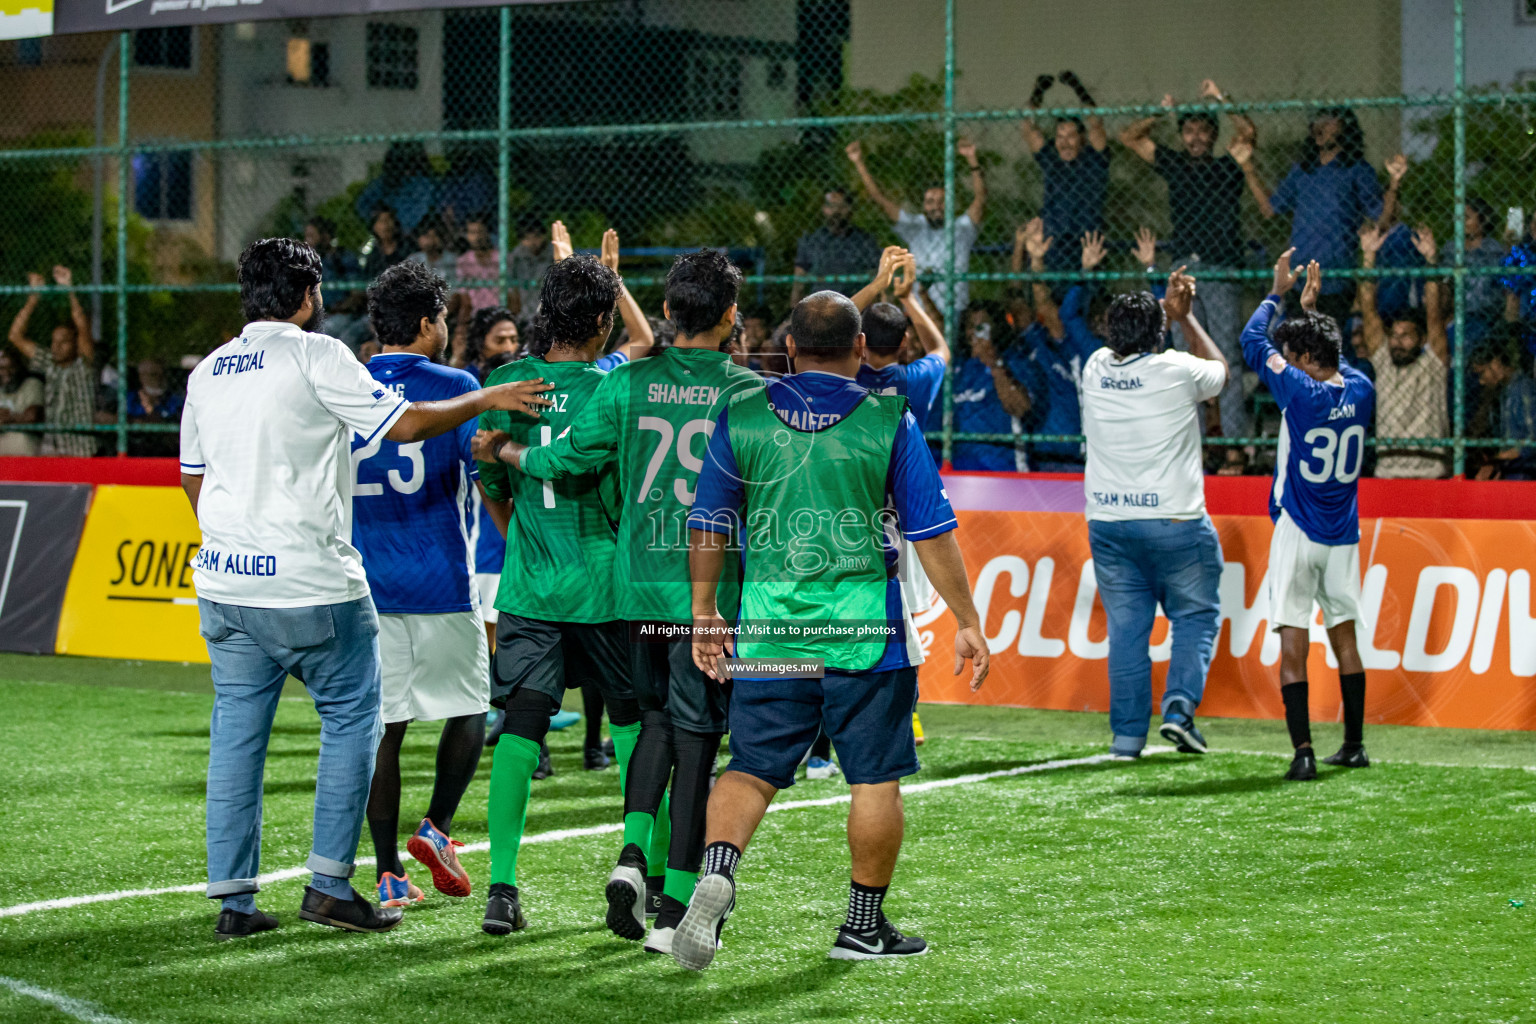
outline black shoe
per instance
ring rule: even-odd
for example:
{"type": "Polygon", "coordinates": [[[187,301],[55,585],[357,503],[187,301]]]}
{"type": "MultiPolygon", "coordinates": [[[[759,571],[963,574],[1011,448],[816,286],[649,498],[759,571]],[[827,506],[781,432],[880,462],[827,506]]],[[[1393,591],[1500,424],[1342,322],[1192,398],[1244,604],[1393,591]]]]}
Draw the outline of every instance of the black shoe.
{"type": "Polygon", "coordinates": [[[494,719],[488,724],[484,741],[484,747],[495,747],[504,731],[506,716],[504,711],[496,710],[494,719]]]}
{"type": "Polygon", "coordinates": [[[584,747],[584,768],[589,771],[604,770],[611,764],[610,759],[604,752],[602,746],[584,747]]]}
{"type": "Polygon", "coordinates": [[[552,776],[555,772],[546,742],[541,743],[539,761],[531,777],[536,781],[545,779],[552,776]]]}
{"type": "Polygon", "coordinates": [[[371,903],[353,888],[351,900],[343,900],[332,897],[310,886],[306,886],[299,917],[304,920],[346,930],[362,932],[382,932],[390,930],[400,923],[404,912],[399,908],[380,908],[371,903]]]}
{"type": "Polygon", "coordinates": [[[494,935],[505,935],[526,928],[526,921],[522,911],[517,887],[504,883],[493,883],[489,890],[487,906],[482,923],[482,931],[494,935]]]}
{"type": "Polygon", "coordinates": [[[649,953],[671,954],[676,930],[686,913],[687,906],[673,897],[662,895],[659,901],[661,905],[657,916],[648,934],[643,948],[649,953]]]}
{"type": "Polygon", "coordinates": [[[655,918],[661,911],[664,883],[664,876],[646,876],[646,896],[645,913],[647,918],[655,918]]]}
{"type": "Polygon", "coordinates": [[[259,910],[247,914],[229,909],[222,909],[219,915],[215,931],[216,938],[220,940],[246,936],[275,929],[280,925],[277,918],[259,910]]]}
{"type": "Polygon", "coordinates": [[[1370,763],[1363,744],[1352,744],[1346,743],[1334,754],[1323,759],[1323,763],[1331,765],[1349,768],[1360,768],[1369,767],[1370,763]]]}
{"type": "Polygon", "coordinates": [[[1315,753],[1311,747],[1296,750],[1294,758],[1284,778],[1293,781],[1305,781],[1317,779],[1317,767],[1315,753]]]}
{"type": "Polygon", "coordinates": [[[840,928],[837,939],[829,954],[831,959],[863,960],[924,955],[929,949],[923,938],[903,936],[889,920],[882,920],[880,926],[872,932],[859,932],[844,927],[840,928]]]}
{"type": "Polygon", "coordinates": [[[1163,738],[1175,743],[1178,752],[1204,754],[1208,749],[1203,736],[1195,726],[1192,708],[1183,700],[1177,700],[1171,703],[1164,721],[1158,731],[1163,738]]]}
{"type": "Polygon", "coordinates": [[[611,759],[616,758],[616,749],[612,738],[608,738],[603,741],[601,748],[604,754],[611,759]]]}
{"type": "Polygon", "coordinates": [[[634,942],[645,938],[645,917],[646,889],[645,882],[646,860],[638,846],[632,843],[624,847],[606,886],[605,895],[608,905],[606,924],[615,935],[634,942]]]}

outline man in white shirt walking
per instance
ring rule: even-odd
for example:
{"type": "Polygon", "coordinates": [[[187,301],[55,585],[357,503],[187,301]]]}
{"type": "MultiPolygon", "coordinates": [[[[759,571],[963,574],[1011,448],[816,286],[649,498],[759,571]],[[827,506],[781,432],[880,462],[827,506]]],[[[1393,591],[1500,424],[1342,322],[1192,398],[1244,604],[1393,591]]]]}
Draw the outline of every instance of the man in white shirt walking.
{"type": "Polygon", "coordinates": [[[320,258],[307,245],[290,239],[267,239],[250,245],[238,262],[241,299],[249,323],[241,335],[213,352],[191,375],[181,427],[181,480],[199,520],[203,543],[193,563],[202,633],[208,644],[215,688],[207,793],[208,897],[223,901],[215,935],[224,939],[269,930],[279,922],[255,907],[260,848],[262,779],[271,725],[285,679],[290,674],[305,683],[322,722],[310,871],[300,918],[352,931],[385,931],[399,922],[401,910],[370,905],[350,884],[381,729],[378,621],[358,552],[349,542],[352,492],[351,434],[411,443],[442,434],[492,408],[529,412],[546,405],[539,380],[474,391],[444,401],[409,403],[376,382],[339,341],[313,332],[323,319],[320,258]]]}
{"type": "Polygon", "coordinates": [[[1219,628],[1219,585],[1223,563],[1218,535],[1205,509],[1198,405],[1221,393],[1229,370],[1223,356],[1190,312],[1195,282],[1180,269],[1170,275],[1167,297],[1161,304],[1149,291],[1119,296],[1108,310],[1108,344],[1090,356],[1082,371],[1083,421],[1087,445],[1085,475],[1086,509],[1095,576],[1108,619],[1111,749],[1118,757],[1134,760],[1145,746],[1151,715],[1150,635],[1159,605],[1169,620],[1173,636],[1159,732],[1186,753],[1203,753],[1207,745],[1194,723],[1219,628]],[[1193,352],[1160,351],[1169,321],[1179,325],[1193,352]]]}

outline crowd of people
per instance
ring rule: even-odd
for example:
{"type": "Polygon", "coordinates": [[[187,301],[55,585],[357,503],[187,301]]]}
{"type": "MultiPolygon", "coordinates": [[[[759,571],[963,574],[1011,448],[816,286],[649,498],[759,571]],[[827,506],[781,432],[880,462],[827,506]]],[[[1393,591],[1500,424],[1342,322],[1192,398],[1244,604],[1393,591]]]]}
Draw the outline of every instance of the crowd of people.
{"type": "MultiPolygon", "coordinates": [[[[1349,108],[1327,107],[1313,113],[1303,155],[1272,188],[1258,168],[1259,128],[1244,114],[1178,113],[1173,142],[1158,141],[1161,116],[1138,119],[1118,132],[1119,151],[1099,116],[1022,122],[1022,141],[1038,165],[1044,187],[1037,216],[1014,229],[1011,271],[1052,274],[1048,283],[1009,281],[1000,300],[972,299],[969,284],[942,280],[952,258],[942,185],[923,188],[918,209],[908,209],[871,172],[860,140],[845,147],[855,187],[835,186],[823,193],[820,225],[797,240],[790,303],[823,286],[852,296],[880,267],[883,241],[855,224],[858,202],[876,206],[926,282],[913,293],[934,323],[957,315],[952,407],[953,468],[965,471],[1083,471],[1080,370],[1102,341],[1110,288],[1072,273],[1109,270],[1108,257],[1125,249],[1150,282],[1182,265],[1201,278],[1197,313],[1230,362],[1240,366],[1244,271],[1260,257],[1242,229],[1242,205],[1251,201],[1264,219],[1287,215],[1296,258],[1328,270],[1430,268],[1452,263],[1452,247],[1405,220],[1398,195],[1410,164],[1396,153],[1378,170],[1367,161],[1361,124],[1349,108]],[[1167,183],[1169,238],[1141,226],[1130,240],[1106,238],[1105,207],[1112,158],[1142,160],[1167,183]]],[[[381,172],[354,201],[370,237],[356,253],[336,243],[337,224],[319,215],[304,225],[303,240],[319,255],[328,281],[367,282],[405,260],[425,264],[449,282],[450,364],[483,376],[524,351],[543,278],[556,253],[548,224],[533,210],[518,215],[504,270],[513,286],[499,290],[497,223],[487,212],[495,191],[486,174],[435,178],[420,143],[391,145],[381,172]]],[[[1536,473],[1536,275],[1536,219],[1516,227],[1475,195],[1465,205],[1465,265],[1512,270],[1464,277],[1465,436],[1533,441],[1533,446],[1471,447],[1467,455],[1468,477],[1526,479],[1536,473]]],[[[1372,435],[1417,440],[1449,437],[1455,408],[1453,288],[1419,275],[1328,278],[1318,306],[1341,326],[1347,362],[1378,382],[1382,394],[1372,435]]],[[[0,423],[115,423],[116,369],[96,370],[88,320],[71,294],[71,317],[56,326],[47,349],[30,338],[36,295],[19,312],[0,360],[0,423]]],[[[1234,442],[1207,444],[1206,469],[1223,475],[1268,471],[1274,450],[1247,440],[1279,433],[1277,405],[1255,373],[1234,373],[1204,409],[1204,434],[1234,442]]],[[[127,416],[131,424],[175,423],[180,411],[179,373],[150,358],[129,369],[127,416]]],[[[985,221],[989,186],[976,146],[963,138],[957,147],[971,198],[953,224],[953,269],[967,273],[985,221]]],[[[1450,447],[1411,444],[1371,451],[1367,475],[1433,478],[1451,474],[1450,447]]],[[[326,330],[366,361],[379,349],[359,287],[328,295],[326,330]]],[[[782,312],[760,305],[744,311],[740,346],[749,365],[785,371],[782,312]]],[[[112,440],[107,434],[11,432],[0,433],[0,450],[8,454],[95,454],[112,440]]],[[[1028,105],[1037,110],[1058,83],[1089,107],[1094,97],[1074,72],[1038,77],[1028,105]]],[[[167,435],[133,434],[132,454],[171,454],[167,435]]],[[[655,345],[669,344],[668,324],[655,309],[649,322],[655,345]]],[[[945,402],[936,402],[923,425],[930,436],[943,430],[945,402]]],[[[1221,104],[1231,97],[1207,78],[1198,98],[1221,104]]],[[[54,283],[68,288],[69,270],[55,267],[54,283]]],[[[1174,345],[1187,344],[1174,324],[1174,345]]]]}

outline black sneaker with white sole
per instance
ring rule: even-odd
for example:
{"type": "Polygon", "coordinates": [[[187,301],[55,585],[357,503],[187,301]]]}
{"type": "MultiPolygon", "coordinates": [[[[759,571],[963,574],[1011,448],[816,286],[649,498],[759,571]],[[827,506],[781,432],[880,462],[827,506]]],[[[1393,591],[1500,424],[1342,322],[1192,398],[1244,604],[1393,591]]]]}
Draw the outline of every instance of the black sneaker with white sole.
{"type": "Polygon", "coordinates": [[[735,897],[734,883],[730,876],[717,872],[704,875],[700,880],[688,905],[687,910],[674,932],[670,952],[676,962],[686,969],[701,970],[711,963],[719,947],[720,934],[734,907],[735,897]]]}
{"type": "Polygon", "coordinates": [[[645,939],[646,909],[646,858],[637,845],[632,843],[624,847],[616,865],[610,874],[605,892],[608,908],[606,919],[607,926],[616,936],[633,941],[645,939]]]}
{"type": "Polygon", "coordinates": [[[1204,754],[1208,749],[1205,739],[1195,725],[1192,708],[1185,701],[1177,700],[1172,702],[1158,731],[1162,737],[1175,744],[1178,752],[1204,754]]]}
{"type": "Polygon", "coordinates": [[[859,932],[844,927],[839,929],[837,940],[829,953],[829,958],[848,960],[869,960],[924,955],[928,950],[928,945],[923,938],[905,936],[888,920],[883,919],[878,928],[870,932],[859,932]]]}
{"type": "Polygon", "coordinates": [[[525,928],[527,923],[522,911],[517,887],[504,883],[493,883],[489,889],[487,906],[482,923],[482,931],[494,935],[506,935],[525,928]]]}
{"type": "Polygon", "coordinates": [[[1290,766],[1284,778],[1290,781],[1308,781],[1317,779],[1317,763],[1313,749],[1309,747],[1297,750],[1290,766]]]}
{"type": "Polygon", "coordinates": [[[1324,758],[1323,763],[1335,766],[1350,768],[1362,768],[1369,767],[1370,763],[1363,744],[1352,744],[1346,743],[1334,754],[1324,758]]]}
{"type": "Polygon", "coordinates": [[[671,955],[676,929],[687,912],[687,906],[673,897],[662,895],[660,900],[661,906],[648,934],[644,946],[647,952],[671,955]]]}

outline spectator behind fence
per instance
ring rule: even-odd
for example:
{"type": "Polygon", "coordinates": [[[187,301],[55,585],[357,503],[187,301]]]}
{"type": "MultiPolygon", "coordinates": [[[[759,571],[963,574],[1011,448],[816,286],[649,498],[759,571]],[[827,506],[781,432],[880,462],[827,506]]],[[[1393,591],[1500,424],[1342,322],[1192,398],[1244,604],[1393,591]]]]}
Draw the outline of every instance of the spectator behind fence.
{"type": "Polygon", "coordinates": [[[1532,443],[1497,450],[1487,450],[1487,460],[1476,473],[1476,479],[1536,480],[1536,380],[1523,370],[1517,337],[1514,331],[1506,329],[1499,331],[1472,351],[1468,360],[1470,369],[1476,376],[1495,412],[1488,436],[1532,443]]]}
{"type": "Polygon", "coordinates": [[[439,185],[424,144],[419,141],[393,142],[386,150],[380,175],[368,184],[353,204],[358,216],[366,221],[375,216],[379,207],[388,207],[396,213],[401,224],[414,227],[437,206],[439,185]]]}
{"type": "MultiPolygon", "coordinates": [[[[1536,353],[1536,274],[1510,274],[1501,279],[1506,293],[1505,320],[1522,324],[1522,344],[1528,354],[1536,353]]],[[[1505,268],[1536,270],[1536,215],[1526,222],[1525,234],[1513,246],[1503,261],[1505,268]]]]}
{"type": "MultiPolygon", "coordinates": [[[[1082,370],[1091,354],[1103,345],[1088,326],[1087,309],[1093,285],[1085,283],[1071,286],[1058,307],[1050,286],[1041,280],[1033,282],[1034,320],[1023,335],[1022,381],[1031,400],[1030,433],[1071,436],[1082,432],[1081,409],[1082,370]]],[[[1075,441],[1039,441],[1030,443],[1030,467],[1033,471],[1080,473],[1084,467],[1083,444],[1075,441]]],[[[1027,251],[1032,272],[1044,271],[1055,239],[1045,234],[1043,220],[1036,217],[1016,231],[1013,268],[1020,271],[1021,249],[1027,251]]],[[[1095,232],[1084,235],[1078,246],[1081,270],[1093,272],[1106,255],[1102,235],[1095,232]]]]}
{"type": "MultiPolygon", "coordinates": [[[[8,340],[44,380],[44,418],[47,423],[63,425],[91,424],[95,417],[95,375],[91,366],[96,352],[89,319],[73,290],[68,293],[70,320],[52,328],[49,348],[45,349],[28,335],[29,323],[40,302],[37,290],[45,286],[45,280],[41,274],[27,273],[28,285],[33,289],[10,327],[8,340]]],[[[93,433],[45,433],[40,443],[39,454],[46,456],[90,457],[96,454],[97,443],[93,433]]],[[[51,272],[55,285],[72,289],[72,273],[68,267],[55,266],[51,272]]]]}
{"type": "Polygon", "coordinates": [[[386,270],[406,260],[413,250],[411,243],[403,237],[399,218],[395,210],[387,206],[380,206],[373,213],[370,223],[371,239],[364,251],[362,266],[363,276],[371,282],[386,270]]]}
{"type": "MultiPolygon", "coordinates": [[[[469,215],[464,228],[465,239],[469,248],[456,259],[457,281],[495,282],[499,277],[498,254],[489,215],[483,212],[477,212],[469,215]]],[[[501,290],[494,285],[488,286],[465,288],[462,293],[468,296],[473,311],[502,306],[504,300],[501,290]]]]}
{"type": "MultiPolygon", "coordinates": [[[[1440,282],[1432,278],[1425,280],[1423,315],[1409,309],[1387,324],[1377,311],[1375,280],[1362,277],[1359,288],[1364,344],[1374,367],[1377,392],[1377,436],[1384,438],[1434,438],[1447,436],[1450,428],[1447,404],[1449,356],[1440,282]]],[[[1445,448],[1396,448],[1377,446],[1376,476],[1386,478],[1441,478],[1449,474],[1445,448]]],[[[1359,232],[1363,268],[1372,270],[1385,233],[1374,224],[1359,232]]],[[[1420,227],[1414,234],[1414,243],[1427,263],[1433,266],[1438,258],[1433,236],[1427,227],[1420,227]]]]}
{"type": "MultiPolygon", "coordinates": [[[[1014,372],[1023,355],[1017,348],[1000,346],[994,339],[994,331],[999,330],[989,309],[978,305],[968,310],[965,317],[965,349],[952,385],[952,422],[955,433],[1007,434],[1020,435],[1024,432],[1023,420],[1031,410],[1031,396],[1018,381],[1022,374],[1014,372]]],[[[958,471],[1027,471],[1029,467],[1023,441],[1008,443],[956,440],[952,446],[952,466],[958,471]]]]}
{"type": "MultiPolygon", "coordinates": [[[[1316,260],[1324,270],[1355,267],[1356,235],[1364,222],[1373,221],[1384,231],[1396,219],[1398,187],[1407,168],[1406,158],[1397,153],[1386,162],[1390,185],[1384,196],[1373,167],[1365,159],[1363,132],[1355,113],[1346,107],[1333,107],[1317,110],[1311,121],[1303,159],[1294,165],[1271,195],[1253,165],[1251,147],[1237,147],[1232,154],[1242,166],[1252,193],[1265,219],[1280,213],[1293,213],[1289,247],[1295,249],[1294,265],[1316,260]]],[[[1317,309],[1344,324],[1353,303],[1353,289],[1347,277],[1326,276],[1317,309]]]]}
{"type": "MultiPolygon", "coordinates": [[[[811,277],[811,291],[830,289],[850,296],[857,290],[857,282],[832,282],[823,280],[832,275],[854,275],[867,276],[875,270],[880,258],[881,248],[873,236],[851,224],[853,205],[848,191],[840,187],[829,189],[824,195],[821,209],[823,225],[800,238],[797,243],[794,272],[797,277],[811,277]]],[[[806,282],[796,281],[791,290],[791,305],[798,304],[806,290],[806,282]]]]}
{"type": "MultiPolygon", "coordinates": [[[[15,349],[7,346],[0,349],[0,424],[33,424],[43,422],[45,397],[42,380],[27,371],[23,359],[15,349]]],[[[41,436],[35,432],[17,431],[0,432],[0,456],[34,456],[38,454],[41,436]]]]}
{"type": "Polygon", "coordinates": [[[514,284],[509,288],[508,307],[518,314],[531,316],[537,312],[542,283],[553,261],[550,231],[539,215],[525,212],[517,219],[518,244],[509,251],[507,261],[508,277],[514,284]]]}
{"type": "MultiPolygon", "coordinates": [[[[1108,139],[1101,117],[1092,114],[1085,122],[1079,117],[1057,117],[1050,145],[1032,119],[1023,120],[1020,127],[1025,143],[1039,165],[1043,180],[1042,216],[1045,234],[1064,241],[1047,255],[1049,270],[1073,269],[1079,261],[1078,240],[1088,232],[1101,230],[1109,171],[1108,139]]],[[[1028,103],[1030,110],[1040,109],[1046,91],[1058,80],[1074,91],[1081,106],[1095,107],[1094,99],[1072,71],[1062,71],[1058,78],[1047,74],[1038,77],[1028,103]]]]}
{"type": "Polygon", "coordinates": [[[457,254],[447,247],[448,232],[442,220],[437,215],[430,215],[417,224],[415,231],[416,250],[409,255],[409,260],[425,264],[438,273],[451,287],[456,276],[457,254]]]}
{"type": "MultiPolygon", "coordinates": [[[[150,358],[137,363],[137,386],[128,394],[127,415],[130,424],[178,424],[185,397],[179,390],[168,386],[165,367],[159,360],[150,358]]],[[[154,433],[130,435],[130,454],[161,457],[176,456],[178,440],[175,433],[154,433]]]]}
{"type": "Polygon", "coordinates": [[[1149,291],[1120,295],[1108,310],[1108,343],[1090,358],[1084,370],[1083,415],[1087,454],[1085,497],[1094,576],[1107,616],[1112,754],[1125,759],[1138,758],[1145,745],[1153,706],[1149,640],[1159,604],[1170,623],[1171,651],[1162,703],[1162,736],[1177,740],[1181,751],[1203,753],[1206,745],[1194,725],[1219,629],[1219,586],[1223,569],[1220,541],[1205,506],[1198,406],[1222,392],[1229,369],[1221,353],[1191,314],[1195,282],[1176,271],[1169,277],[1165,307],[1149,291]],[[1168,320],[1182,324],[1192,352],[1160,351],[1168,320]]]}
{"type": "MultiPolygon", "coordinates": [[[[1492,205],[1480,197],[1468,197],[1465,208],[1465,265],[1469,268],[1494,268],[1502,265],[1509,249],[1492,235],[1500,227],[1492,205]]],[[[1464,277],[1465,313],[1469,343],[1484,335],[1503,318],[1506,304],[1504,291],[1498,278],[1492,275],[1480,276],[1469,274],[1464,277]]],[[[1448,265],[1454,262],[1454,242],[1447,242],[1441,246],[1440,263],[1448,265]]]]}
{"type": "MultiPolygon", "coordinates": [[[[1253,122],[1244,114],[1230,114],[1235,134],[1226,154],[1216,155],[1220,127],[1215,113],[1189,112],[1178,115],[1177,122],[1182,149],[1159,146],[1150,135],[1159,117],[1143,118],[1121,132],[1120,140],[1167,182],[1172,227],[1172,266],[1188,265],[1200,279],[1194,312],[1231,365],[1243,365],[1240,338],[1243,322],[1240,280],[1212,280],[1210,271],[1241,269],[1245,261],[1238,205],[1245,186],[1244,171],[1231,151],[1250,153],[1257,140],[1253,122]]],[[[1230,438],[1253,435],[1252,415],[1243,399],[1242,373],[1232,373],[1220,400],[1222,433],[1230,438]]],[[[1212,79],[1202,81],[1200,97],[1222,103],[1229,101],[1212,79]]],[[[1241,449],[1228,449],[1228,459],[1242,466],[1241,449]]],[[[1173,106],[1173,96],[1164,96],[1163,106],[1173,106]]]]}
{"type": "MultiPolygon", "coordinates": [[[[304,242],[319,256],[326,280],[336,282],[361,280],[363,276],[362,266],[356,255],[335,243],[336,226],[333,220],[324,216],[315,216],[306,222],[303,233],[304,242]]],[[[364,292],[338,289],[330,292],[323,323],[319,329],[327,335],[340,339],[361,315],[364,308],[364,292]]]]}
{"type": "MultiPolygon", "coordinates": [[[[855,140],[846,147],[846,153],[853,164],[867,193],[893,223],[895,232],[915,258],[920,272],[941,277],[928,288],[928,298],[940,314],[947,314],[950,307],[947,283],[941,279],[948,268],[948,232],[945,226],[945,191],[943,185],[931,185],[923,191],[921,215],[913,214],[887,197],[877,184],[866,166],[861,143],[855,140]]],[[[957,151],[965,160],[970,171],[973,199],[966,211],[954,220],[954,270],[966,274],[985,207],[987,193],[984,177],[974,143],[962,138],[957,145],[957,151]]],[[[955,283],[955,308],[964,310],[968,301],[968,284],[961,280],[955,283]]]]}

